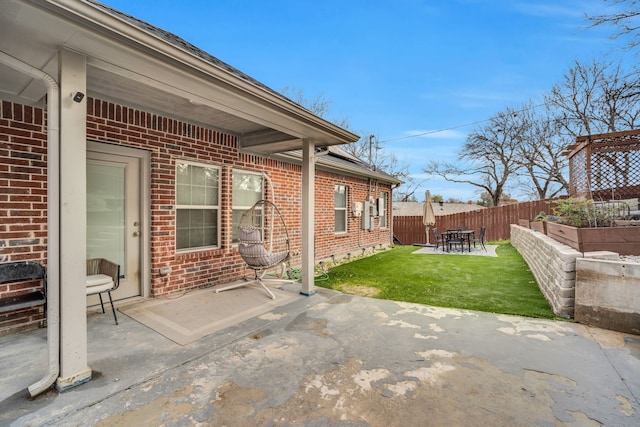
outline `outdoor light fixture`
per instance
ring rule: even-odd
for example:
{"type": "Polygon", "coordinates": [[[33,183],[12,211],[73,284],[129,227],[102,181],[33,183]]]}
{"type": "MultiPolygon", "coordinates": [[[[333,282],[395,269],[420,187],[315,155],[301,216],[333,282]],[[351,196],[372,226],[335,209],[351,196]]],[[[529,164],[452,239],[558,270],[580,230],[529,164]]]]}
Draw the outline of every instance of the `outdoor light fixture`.
{"type": "Polygon", "coordinates": [[[83,99],[85,95],[82,92],[78,91],[73,94],[73,100],[78,103],[80,103],[83,99]]]}

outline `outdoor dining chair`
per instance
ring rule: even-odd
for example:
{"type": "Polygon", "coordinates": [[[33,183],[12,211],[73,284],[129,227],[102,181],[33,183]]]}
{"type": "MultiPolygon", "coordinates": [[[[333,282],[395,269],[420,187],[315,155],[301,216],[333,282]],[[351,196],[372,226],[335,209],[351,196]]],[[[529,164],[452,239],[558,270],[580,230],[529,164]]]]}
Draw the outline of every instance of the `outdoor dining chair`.
{"type": "Polygon", "coordinates": [[[445,240],[441,234],[438,231],[437,227],[433,227],[432,229],[434,236],[434,238],[436,245],[434,250],[436,250],[441,246],[443,247],[443,251],[444,251],[445,245],[445,240]]]}
{"type": "Polygon", "coordinates": [[[462,228],[457,228],[454,230],[448,230],[447,238],[446,240],[448,252],[450,252],[453,247],[459,245],[461,252],[464,252],[464,246],[466,241],[465,237],[461,234],[462,228]]]}
{"type": "Polygon", "coordinates": [[[479,243],[484,250],[487,251],[484,240],[485,239],[486,227],[481,227],[480,231],[479,236],[473,239],[474,247],[475,248],[476,247],[476,243],[479,243]]]}
{"type": "Polygon", "coordinates": [[[103,258],[95,258],[86,260],[86,296],[98,294],[100,301],[102,312],[105,313],[104,305],[102,297],[102,293],[107,293],[109,298],[116,325],[118,324],[116,313],[113,303],[111,292],[116,290],[119,286],[120,270],[120,266],[116,263],[103,258]]]}

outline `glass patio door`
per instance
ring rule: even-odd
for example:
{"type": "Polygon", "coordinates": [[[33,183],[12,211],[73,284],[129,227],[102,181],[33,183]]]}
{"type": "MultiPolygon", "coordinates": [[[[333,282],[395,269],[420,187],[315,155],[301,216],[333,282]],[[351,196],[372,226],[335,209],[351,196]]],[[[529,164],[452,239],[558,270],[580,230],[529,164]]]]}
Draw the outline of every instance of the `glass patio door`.
{"type": "MultiPolygon", "coordinates": [[[[107,258],[120,264],[120,288],[111,294],[116,301],[142,295],[140,279],[141,230],[140,221],[140,158],[97,152],[87,151],[87,258],[107,258]]],[[[88,305],[100,304],[97,296],[91,296],[88,301],[88,305]]]]}

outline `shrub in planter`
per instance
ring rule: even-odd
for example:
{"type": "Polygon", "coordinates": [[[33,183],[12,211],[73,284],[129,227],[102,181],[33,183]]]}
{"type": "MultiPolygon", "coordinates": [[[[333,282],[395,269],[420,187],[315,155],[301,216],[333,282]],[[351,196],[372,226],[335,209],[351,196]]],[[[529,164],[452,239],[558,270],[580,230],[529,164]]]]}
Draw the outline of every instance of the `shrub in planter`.
{"type": "Polygon", "coordinates": [[[545,212],[543,211],[541,211],[533,220],[533,221],[542,222],[547,220],[547,216],[545,212]]]}
{"type": "Polygon", "coordinates": [[[547,235],[560,242],[568,245],[581,252],[604,251],[611,251],[626,255],[640,255],[640,227],[615,227],[615,213],[604,209],[594,209],[592,200],[568,198],[558,201],[554,212],[561,218],[556,222],[551,222],[547,217],[547,235]]]}
{"type": "Polygon", "coordinates": [[[602,208],[594,209],[593,200],[581,198],[570,198],[558,200],[554,209],[554,214],[560,217],[558,222],[579,228],[604,227],[610,227],[615,226],[615,219],[614,212],[602,208]]]}

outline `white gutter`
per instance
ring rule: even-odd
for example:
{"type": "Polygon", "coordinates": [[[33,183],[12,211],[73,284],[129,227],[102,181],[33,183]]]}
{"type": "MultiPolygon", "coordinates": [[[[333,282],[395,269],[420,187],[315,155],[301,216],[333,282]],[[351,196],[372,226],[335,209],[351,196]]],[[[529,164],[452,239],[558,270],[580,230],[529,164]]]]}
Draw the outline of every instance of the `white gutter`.
{"type": "Polygon", "coordinates": [[[32,398],[51,387],[58,377],[59,373],[59,352],[60,336],[59,325],[60,321],[59,304],[60,295],[59,278],[59,205],[60,201],[59,184],[59,87],[56,81],[49,75],[3,52],[0,52],[0,62],[39,80],[43,81],[47,87],[47,218],[47,251],[48,255],[47,264],[47,283],[46,296],[47,316],[48,372],[43,378],[27,388],[32,398]]]}

